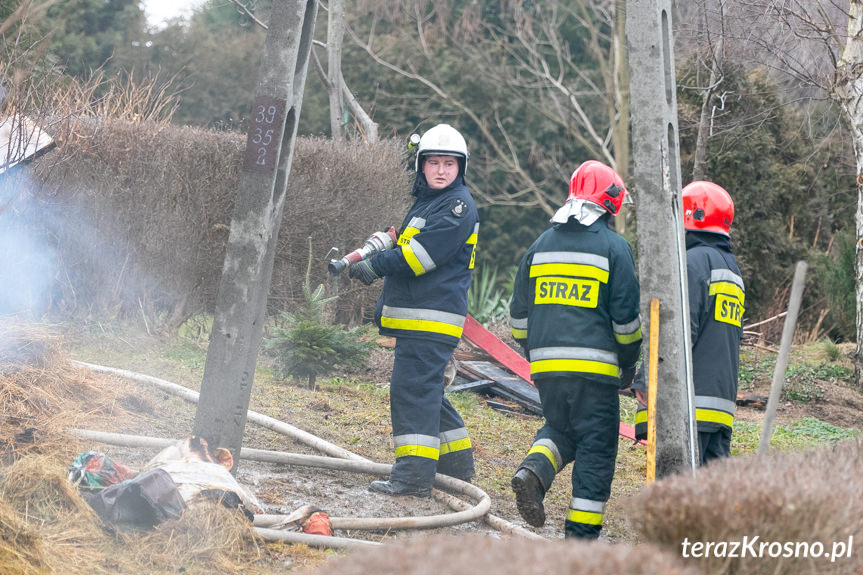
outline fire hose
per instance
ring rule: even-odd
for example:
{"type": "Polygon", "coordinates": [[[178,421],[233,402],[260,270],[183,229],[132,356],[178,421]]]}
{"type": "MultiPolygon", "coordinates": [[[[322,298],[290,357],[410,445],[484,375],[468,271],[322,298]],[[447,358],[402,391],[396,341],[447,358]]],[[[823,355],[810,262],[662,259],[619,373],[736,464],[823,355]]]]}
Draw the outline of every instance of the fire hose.
{"type": "MultiPolygon", "coordinates": [[[[504,533],[520,535],[534,540],[545,540],[542,536],[488,513],[490,500],[485,492],[469,483],[438,474],[434,485],[444,487],[462,494],[479,499],[479,503],[474,506],[437,489],[432,490],[432,497],[458,512],[454,514],[422,517],[370,518],[341,518],[339,526],[333,521],[333,526],[348,529],[367,529],[371,530],[425,528],[447,526],[482,518],[492,527],[504,533]]],[[[378,475],[387,475],[391,466],[372,462],[358,455],[293,426],[262,414],[249,410],[247,420],[302,442],[332,457],[310,456],[242,449],[241,458],[247,453],[252,457],[284,458],[286,463],[293,457],[298,457],[305,462],[297,465],[328,466],[333,469],[354,470],[337,467],[344,464],[357,464],[357,471],[378,475]],[[314,462],[320,465],[309,465],[314,462]]],[[[141,383],[147,383],[191,403],[197,403],[199,394],[193,390],[155,377],[126,370],[87,363],[73,360],[72,363],[88,368],[95,372],[112,374],[141,383]]],[[[258,520],[263,525],[270,525],[276,520],[265,516],[258,520]]],[[[153,438],[142,438],[143,442],[153,438]]],[[[322,537],[327,540],[334,538],[322,537]]]]}
{"type": "MultiPolygon", "coordinates": [[[[442,487],[479,500],[478,504],[468,510],[446,515],[393,518],[351,518],[329,517],[333,528],[361,530],[408,529],[434,528],[456,525],[482,518],[490,507],[490,497],[477,487],[450,477],[438,475],[435,481],[436,487],[442,487]]],[[[360,461],[249,448],[241,448],[240,458],[253,461],[285,464],[384,476],[389,475],[392,465],[366,461],[360,461]]],[[[103,443],[133,447],[163,448],[176,444],[177,440],[87,430],[71,429],[71,433],[78,437],[103,443]]],[[[284,517],[277,515],[269,515],[257,514],[254,520],[255,527],[267,527],[277,523],[284,517]]]]}

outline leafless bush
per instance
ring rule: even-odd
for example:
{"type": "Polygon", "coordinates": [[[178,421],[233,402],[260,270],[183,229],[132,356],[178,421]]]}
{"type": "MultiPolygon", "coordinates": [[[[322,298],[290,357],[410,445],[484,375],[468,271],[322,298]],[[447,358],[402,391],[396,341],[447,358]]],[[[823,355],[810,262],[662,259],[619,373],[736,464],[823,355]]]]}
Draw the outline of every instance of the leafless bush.
{"type": "MultiPolygon", "coordinates": [[[[63,146],[35,161],[35,188],[42,205],[34,215],[43,236],[57,251],[58,270],[53,297],[54,310],[113,317],[118,315],[144,317],[150,324],[162,322],[173,326],[193,314],[213,309],[230,229],[233,200],[237,190],[245,142],[241,134],[174,126],[160,121],[126,121],[105,119],[80,121],[63,146]]],[[[297,143],[271,287],[270,309],[288,309],[301,298],[310,238],[320,260],[312,263],[312,284],[329,282],[325,256],[332,245],[347,250],[357,247],[371,232],[399,223],[407,207],[409,175],[403,168],[400,144],[388,140],[372,147],[356,142],[335,143],[321,138],[300,138],[297,143]]],[[[368,314],[377,291],[354,286],[345,274],[340,286],[339,319],[348,322],[368,314]]]]}
{"type": "Polygon", "coordinates": [[[642,541],[655,544],[681,556],[683,542],[747,542],[758,537],[753,549],[758,550],[765,544],[763,556],[740,555],[743,549],[737,548],[737,557],[730,557],[731,545],[714,549],[712,556],[690,559],[707,573],[782,574],[813,573],[847,574],[863,572],[863,554],[848,547],[850,536],[858,543],[863,537],[863,500],[860,496],[860,478],[863,473],[863,443],[856,441],[837,445],[832,449],[730,458],[700,469],[697,477],[677,476],[657,482],[640,492],[631,502],[629,516],[642,541]],[[787,557],[789,544],[793,552],[801,556],[807,543],[810,557],[787,557]],[[819,551],[816,543],[820,543],[826,555],[812,556],[819,551]],[[833,550],[846,552],[831,561],[833,550]],[[844,544],[846,548],[833,547],[844,544]]]}
{"type": "MultiPolygon", "coordinates": [[[[340,249],[340,256],[360,246],[369,235],[392,225],[398,227],[409,206],[410,176],[401,166],[404,147],[397,139],[385,140],[371,147],[359,141],[337,142],[323,138],[303,138],[298,143],[293,165],[286,205],[286,213],[281,232],[272,295],[276,304],[283,302],[287,305],[301,298],[301,288],[309,253],[303,248],[310,236],[319,261],[312,266],[311,283],[333,283],[326,270],[326,255],[332,246],[340,249]]],[[[347,322],[370,317],[379,288],[371,289],[351,281],[344,272],[339,281],[338,319],[347,322]]]]}
{"type": "Polygon", "coordinates": [[[478,535],[420,537],[377,548],[356,551],[306,574],[313,575],[336,573],[343,575],[363,575],[371,573],[378,575],[436,575],[440,573],[463,575],[486,572],[497,575],[556,574],[605,575],[611,573],[623,575],[650,574],[679,575],[699,573],[692,568],[685,566],[680,559],[647,545],[636,548],[628,545],[611,545],[599,542],[539,542],[516,537],[502,539],[478,535]]]}

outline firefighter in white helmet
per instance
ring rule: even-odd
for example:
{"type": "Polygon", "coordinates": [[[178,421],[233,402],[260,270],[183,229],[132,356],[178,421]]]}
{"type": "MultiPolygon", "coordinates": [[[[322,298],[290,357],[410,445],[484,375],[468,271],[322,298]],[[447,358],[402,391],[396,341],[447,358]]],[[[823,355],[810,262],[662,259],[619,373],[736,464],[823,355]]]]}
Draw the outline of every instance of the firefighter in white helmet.
{"type": "Polygon", "coordinates": [[[391,495],[429,496],[436,472],[468,481],[474,476],[473,449],[463,420],[444,395],[444,372],[461,336],[467,310],[467,292],[471,281],[479,225],[477,209],[464,179],[469,156],[464,137],[450,125],[439,124],[426,131],[419,140],[415,165],[417,173],[412,192],[415,199],[400,228],[396,249],[381,252],[350,267],[349,276],[369,285],[382,276],[386,280],[376,311],[380,334],[396,337],[395,357],[390,386],[391,412],[396,460],[388,481],[372,481],[370,490],[391,495]]]}

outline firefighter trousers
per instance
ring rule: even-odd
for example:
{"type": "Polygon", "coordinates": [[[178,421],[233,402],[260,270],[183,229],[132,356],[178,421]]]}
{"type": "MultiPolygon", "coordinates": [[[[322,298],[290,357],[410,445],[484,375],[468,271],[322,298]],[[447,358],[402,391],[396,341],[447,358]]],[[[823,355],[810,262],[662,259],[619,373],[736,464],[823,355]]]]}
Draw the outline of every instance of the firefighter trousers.
{"type": "Polygon", "coordinates": [[[537,433],[533,444],[521,465],[533,471],[540,479],[543,489],[547,491],[556,474],[572,461],[572,496],[565,522],[565,537],[594,539],[598,537],[602,527],[605,505],[610,495],[618,446],[619,400],[617,387],[573,376],[542,379],[537,382],[545,423],[537,433]]]}
{"type": "Polygon", "coordinates": [[[699,450],[699,465],[704,465],[714,459],[719,459],[731,456],[730,446],[732,430],[726,427],[723,427],[713,431],[702,431],[699,429],[697,435],[699,450]]]}
{"type": "Polygon", "coordinates": [[[473,450],[462,418],[444,395],[444,370],[455,349],[455,345],[412,338],[397,338],[392,376],[390,386],[390,404],[396,460],[389,478],[394,485],[421,488],[432,487],[436,472],[468,481],[474,476],[473,450]]]}

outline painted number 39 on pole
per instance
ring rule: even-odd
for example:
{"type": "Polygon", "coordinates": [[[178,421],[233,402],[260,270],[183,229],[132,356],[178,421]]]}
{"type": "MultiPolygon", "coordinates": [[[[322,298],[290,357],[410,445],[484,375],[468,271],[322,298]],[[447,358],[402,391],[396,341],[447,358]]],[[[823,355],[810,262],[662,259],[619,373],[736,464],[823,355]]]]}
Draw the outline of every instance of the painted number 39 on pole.
{"type": "Polygon", "coordinates": [[[279,143],[284,127],[284,120],[286,105],[286,100],[264,96],[260,96],[255,99],[247,141],[244,165],[245,170],[269,172],[275,170],[278,156],[279,143]]]}

